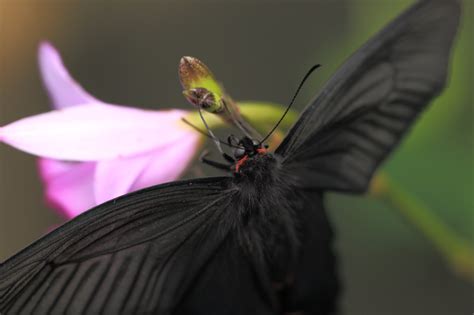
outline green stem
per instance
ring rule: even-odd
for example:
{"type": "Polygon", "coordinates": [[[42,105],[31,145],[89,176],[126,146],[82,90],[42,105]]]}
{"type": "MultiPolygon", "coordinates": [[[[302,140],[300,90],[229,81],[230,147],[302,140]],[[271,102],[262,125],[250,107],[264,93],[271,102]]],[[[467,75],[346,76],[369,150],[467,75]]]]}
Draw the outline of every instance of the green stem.
{"type": "Polygon", "coordinates": [[[381,200],[386,202],[401,213],[405,218],[425,235],[425,236],[444,257],[456,273],[474,282],[474,250],[470,244],[449,227],[424,204],[389,178],[387,174],[378,174],[373,182],[371,189],[371,195],[381,200]]]}
{"type": "MultiPolygon", "coordinates": [[[[271,129],[276,122],[280,119],[284,112],[285,108],[277,104],[266,102],[245,101],[247,102],[238,102],[238,105],[240,112],[244,118],[252,124],[255,128],[263,133],[271,129]]],[[[225,121],[216,115],[205,112],[203,112],[203,115],[210,128],[219,128],[227,125],[225,121]]],[[[295,112],[290,110],[282,122],[280,126],[281,129],[285,129],[291,126],[296,119],[297,115],[295,112]]],[[[204,129],[204,126],[200,118],[198,113],[193,111],[188,114],[185,118],[197,127],[204,129]]]]}

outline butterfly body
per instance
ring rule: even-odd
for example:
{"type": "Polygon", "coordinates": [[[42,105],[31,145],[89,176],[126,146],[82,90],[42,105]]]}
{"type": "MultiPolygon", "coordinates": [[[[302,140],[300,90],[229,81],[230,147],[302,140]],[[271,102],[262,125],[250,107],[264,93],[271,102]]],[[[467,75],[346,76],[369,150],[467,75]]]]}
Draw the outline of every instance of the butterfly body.
{"type": "Polygon", "coordinates": [[[322,201],[322,195],[314,191],[309,197],[296,176],[284,168],[284,158],[278,154],[270,152],[262,148],[257,148],[255,154],[246,160],[234,177],[232,184],[236,189],[234,203],[239,210],[240,218],[235,235],[239,236],[238,241],[244,254],[248,255],[259,267],[255,270],[265,269],[267,280],[271,285],[272,294],[280,297],[273,301],[275,308],[291,311],[308,310],[323,314],[331,314],[337,308],[335,303],[339,290],[336,268],[336,261],[333,251],[333,236],[322,201]],[[315,298],[311,292],[321,292],[321,300],[315,298]]]}
{"type": "Polygon", "coordinates": [[[236,232],[243,247],[253,258],[266,263],[289,261],[293,260],[298,243],[296,229],[296,215],[295,209],[297,202],[293,192],[294,188],[286,177],[279,156],[267,152],[258,153],[251,157],[247,158],[233,178],[232,185],[235,189],[233,202],[236,206],[238,216],[236,228],[236,232]],[[274,255],[280,255],[279,259],[275,259],[274,255]]]}

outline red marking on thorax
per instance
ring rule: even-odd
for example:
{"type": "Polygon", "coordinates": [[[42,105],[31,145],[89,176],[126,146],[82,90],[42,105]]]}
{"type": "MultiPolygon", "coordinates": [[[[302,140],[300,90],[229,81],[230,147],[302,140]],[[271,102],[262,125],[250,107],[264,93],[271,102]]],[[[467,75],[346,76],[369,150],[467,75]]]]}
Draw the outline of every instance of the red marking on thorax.
{"type": "MultiPolygon", "coordinates": [[[[235,166],[235,172],[238,173],[240,169],[245,163],[249,158],[249,157],[250,156],[246,155],[239,160],[238,160],[235,166]]],[[[268,152],[266,148],[260,148],[256,150],[258,151],[257,152],[262,155],[267,153],[268,152]]]]}
{"type": "Polygon", "coordinates": [[[235,171],[238,172],[239,172],[240,167],[247,161],[249,157],[247,156],[249,155],[245,155],[244,157],[237,161],[235,168],[235,171]]]}

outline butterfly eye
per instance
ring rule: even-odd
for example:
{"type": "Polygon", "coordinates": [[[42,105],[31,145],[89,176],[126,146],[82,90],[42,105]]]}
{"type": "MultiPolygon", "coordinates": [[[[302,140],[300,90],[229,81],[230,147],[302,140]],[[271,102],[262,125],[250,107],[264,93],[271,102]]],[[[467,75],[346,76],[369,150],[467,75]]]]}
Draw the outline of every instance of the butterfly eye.
{"type": "Polygon", "coordinates": [[[235,149],[234,150],[234,156],[236,159],[240,159],[241,158],[245,155],[245,149],[243,148],[237,148],[235,149]]]}

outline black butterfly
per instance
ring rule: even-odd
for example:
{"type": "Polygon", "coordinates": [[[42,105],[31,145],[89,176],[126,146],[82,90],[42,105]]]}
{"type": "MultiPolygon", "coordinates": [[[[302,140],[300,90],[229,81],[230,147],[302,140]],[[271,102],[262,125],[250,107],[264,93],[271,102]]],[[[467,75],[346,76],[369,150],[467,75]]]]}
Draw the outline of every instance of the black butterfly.
{"type": "Polygon", "coordinates": [[[451,46],[458,22],[460,7],[455,0],[427,0],[418,2],[360,49],[348,60],[304,111],[275,153],[268,153],[262,145],[246,138],[246,150],[239,162],[239,169],[230,177],[205,178],[181,181],[157,186],[121,197],[94,208],[47,235],[2,264],[0,268],[0,312],[7,314],[98,314],[138,313],[171,314],[329,314],[335,313],[338,288],[335,259],[332,249],[332,235],[322,202],[323,191],[363,192],[376,168],[396,145],[417,116],[444,85],[451,46]]]}

